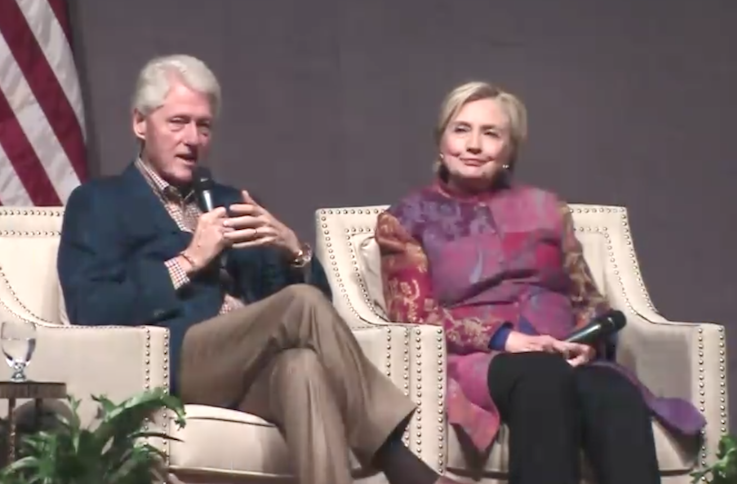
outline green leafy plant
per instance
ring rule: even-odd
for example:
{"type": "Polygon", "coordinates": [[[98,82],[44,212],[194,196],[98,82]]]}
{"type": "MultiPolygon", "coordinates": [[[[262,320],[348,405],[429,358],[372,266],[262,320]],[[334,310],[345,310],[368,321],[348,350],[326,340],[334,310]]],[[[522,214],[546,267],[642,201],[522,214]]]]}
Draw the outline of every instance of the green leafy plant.
{"type": "Polygon", "coordinates": [[[734,436],[730,435],[724,435],[720,440],[715,461],[710,465],[691,474],[692,478],[692,484],[695,484],[705,477],[710,484],[737,484],[737,442],[734,436]]]}
{"type": "Polygon", "coordinates": [[[158,388],[137,395],[117,404],[102,396],[91,397],[99,404],[100,420],[94,429],[83,427],[78,416],[79,400],[70,397],[71,417],[56,416],[56,424],[53,429],[41,430],[21,437],[19,452],[21,458],[0,471],[0,484],[141,484],[150,483],[158,477],[164,456],[162,452],[143,439],[150,437],[177,440],[165,434],[143,430],[145,421],[160,409],[168,409],[175,413],[175,423],[181,427],[185,425],[184,407],[179,399],[158,388]]]}

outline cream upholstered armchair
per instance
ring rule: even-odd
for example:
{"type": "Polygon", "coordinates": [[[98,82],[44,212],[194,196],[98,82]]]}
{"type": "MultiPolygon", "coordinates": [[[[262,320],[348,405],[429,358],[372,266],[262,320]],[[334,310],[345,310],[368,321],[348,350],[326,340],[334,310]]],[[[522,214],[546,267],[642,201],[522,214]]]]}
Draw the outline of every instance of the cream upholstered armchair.
{"type": "MultiPolygon", "coordinates": [[[[659,463],[664,482],[684,484],[690,482],[689,472],[712,459],[721,435],[727,431],[726,352],[724,327],[716,324],[671,322],[662,317],[653,306],[641,276],[630,231],[626,209],[622,207],[571,204],[571,209],[577,234],[598,287],[614,306],[626,314],[629,323],[621,332],[617,359],[631,369],[657,394],[685,398],[695,403],[704,414],[708,422],[702,444],[678,440],[657,422],[653,422],[659,463]]],[[[455,431],[444,420],[445,366],[446,357],[442,328],[427,326],[416,326],[387,321],[384,310],[378,248],[372,236],[377,216],[386,206],[323,209],[316,212],[317,254],[326,266],[338,310],[356,328],[381,327],[408,340],[406,357],[386,370],[399,377],[406,393],[419,404],[420,410],[412,420],[409,435],[411,447],[429,464],[458,478],[489,483],[506,479],[508,430],[503,427],[488,459],[483,466],[469,467],[455,431]]]]}
{"type": "MultiPolygon", "coordinates": [[[[27,372],[30,379],[67,382],[69,393],[83,400],[80,410],[83,423],[94,423],[96,406],[89,396],[104,394],[116,402],[152,387],[169,387],[168,330],[156,327],[86,327],[70,324],[65,312],[56,270],[56,259],[64,208],[0,208],[0,321],[17,319],[30,320],[37,324],[37,348],[27,372]]],[[[199,405],[186,405],[187,426],[179,430],[165,417],[158,418],[154,425],[183,441],[158,443],[168,456],[170,482],[183,483],[291,482],[290,461],[284,440],[274,426],[259,418],[242,412],[199,405]]],[[[409,330],[403,327],[396,331],[389,327],[363,325],[354,332],[367,356],[399,385],[408,386],[406,371],[409,355],[415,355],[415,346],[410,347],[409,330]]],[[[353,459],[358,482],[385,482],[382,475],[358,469],[353,459]]],[[[0,363],[0,380],[10,378],[10,368],[0,363]]],[[[7,415],[6,405],[0,401],[0,418],[7,415]]]]}

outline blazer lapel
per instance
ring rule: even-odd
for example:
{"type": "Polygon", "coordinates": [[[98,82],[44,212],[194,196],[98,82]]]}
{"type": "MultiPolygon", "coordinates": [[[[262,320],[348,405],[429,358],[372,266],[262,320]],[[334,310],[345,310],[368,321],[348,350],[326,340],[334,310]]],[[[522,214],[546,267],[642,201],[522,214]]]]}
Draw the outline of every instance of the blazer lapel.
{"type": "Polygon", "coordinates": [[[158,231],[166,233],[178,232],[184,234],[177,225],[162,203],[135,164],[131,163],[122,174],[122,178],[130,203],[130,211],[136,219],[137,224],[148,222],[153,224],[158,231]]]}

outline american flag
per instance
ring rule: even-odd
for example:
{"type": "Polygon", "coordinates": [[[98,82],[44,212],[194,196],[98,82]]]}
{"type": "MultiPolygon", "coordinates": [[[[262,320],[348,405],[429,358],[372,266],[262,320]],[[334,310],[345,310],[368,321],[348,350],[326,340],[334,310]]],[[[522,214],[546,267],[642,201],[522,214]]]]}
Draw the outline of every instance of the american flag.
{"type": "Polygon", "coordinates": [[[87,177],[85,154],[85,127],[82,97],[70,42],[71,36],[66,0],[0,0],[0,204],[8,206],[63,206],[71,191],[87,177]]]}

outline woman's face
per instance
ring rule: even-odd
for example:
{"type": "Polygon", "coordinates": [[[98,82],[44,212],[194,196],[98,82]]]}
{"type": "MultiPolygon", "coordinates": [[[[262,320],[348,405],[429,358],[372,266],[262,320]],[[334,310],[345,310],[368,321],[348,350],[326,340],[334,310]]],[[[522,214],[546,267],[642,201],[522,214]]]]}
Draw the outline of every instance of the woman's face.
{"type": "Polygon", "coordinates": [[[449,122],[441,140],[440,149],[442,160],[449,174],[449,184],[455,188],[474,191],[487,189],[498,174],[504,170],[503,165],[508,163],[512,150],[508,117],[502,106],[494,99],[483,99],[467,103],[461,108],[456,117],[449,122]]]}

